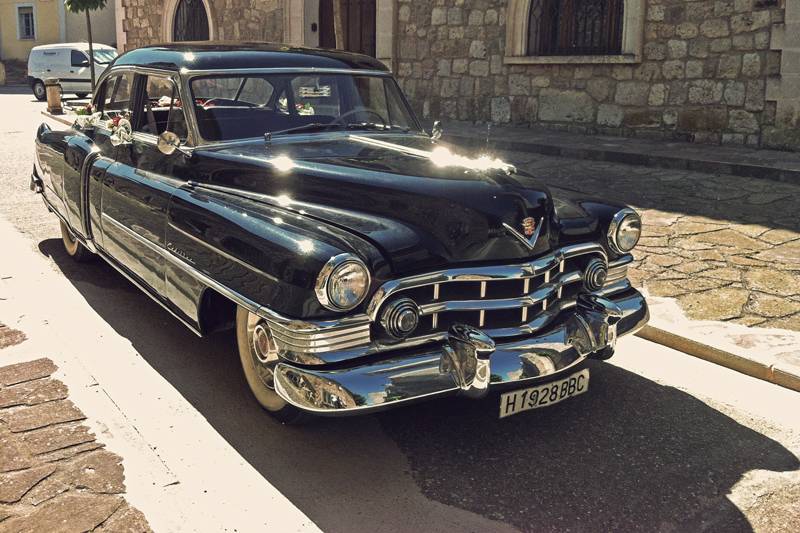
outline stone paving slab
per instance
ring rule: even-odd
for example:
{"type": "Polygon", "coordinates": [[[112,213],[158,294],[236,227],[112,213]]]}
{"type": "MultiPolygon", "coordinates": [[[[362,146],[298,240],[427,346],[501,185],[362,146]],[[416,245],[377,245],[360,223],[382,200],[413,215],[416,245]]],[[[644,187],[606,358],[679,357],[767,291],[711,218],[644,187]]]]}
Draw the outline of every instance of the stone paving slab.
{"type": "Polygon", "coordinates": [[[124,472],[120,457],[106,450],[82,422],[85,418],[82,412],[67,399],[67,387],[51,375],[57,368],[48,358],[0,367],[0,533],[47,532],[125,531],[134,533],[151,531],[145,517],[125,501],[124,472]]]}
{"type": "Polygon", "coordinates": [[[707,173],[724,174],[785,182],[800,185],[800,153],[771,150],[759,150],[747,147],[718,146],[698,144],[686,142],[583,135],[545,129],[506,126],[487,129],[486,125],[475,125],[458,122],[447,122],[444,127],[446,139],[455,143],[476,146],[487,146],[487,131],[490,146],[502,150],[535,153],[550,156],[556,156],[707,173]]]}

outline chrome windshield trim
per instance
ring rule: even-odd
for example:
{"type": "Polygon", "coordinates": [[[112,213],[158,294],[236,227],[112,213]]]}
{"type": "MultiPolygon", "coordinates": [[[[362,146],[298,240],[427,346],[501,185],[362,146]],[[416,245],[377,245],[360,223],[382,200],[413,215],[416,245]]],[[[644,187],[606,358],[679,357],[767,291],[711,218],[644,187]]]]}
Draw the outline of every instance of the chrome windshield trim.
{"type": "Polygon", "coordinates": [[[431,285],[456,281],[491,281],[533,278],[560,266],[563,261],[579,255],[594,253],[602,256],[607,262],[607,255],[603,247],[596,243],[583,243],[564,247],[546,256],[522,264],[458,268],[432,272],[386,282],[378,290],[372,298],[367,308],[367,314],[373,321],[377,320],[377,314],[383,303],[394,294],[400,291],[431,285]]]}
{"type": "Polygon", "coordinates": [[[209,76],[222,77],[233,74],[296,74],[300,73],[319,74],[347,74],[392,77],[392,73],[388,71],[368,69],[329,68],[317,67],[271,67],[262,68],[224,69],[202,70],[188,69],[184,68],[179,71],[181,76],[191,79],[197,77],[205,77],[209,76]]]}

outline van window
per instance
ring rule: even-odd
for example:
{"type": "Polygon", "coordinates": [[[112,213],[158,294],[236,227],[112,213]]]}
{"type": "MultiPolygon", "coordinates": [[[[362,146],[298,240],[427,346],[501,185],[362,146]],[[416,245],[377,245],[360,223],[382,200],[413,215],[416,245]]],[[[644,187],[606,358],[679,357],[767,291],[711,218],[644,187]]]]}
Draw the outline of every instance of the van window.
{"type": "Polygon", "coordinates": [[[104,85],[99,94],[103,94],[102,110],[104,114],[111,117],[124,114],[130,111],[131,90],[133,85],[133,73],[127,72],[113,75],[105,80],[104,85]]]}
{"type": "Polygon", "coordinates": [[[89,66],[89,60],[87,55],[80,51],[76,50],[71,50],[71,67],[80,67],[89,66]]]}
{"type": "Polygon", "coordinates": [[[145,97],[143,101],[143,108],[134,130],[154,135],[158,135],[167,130],[177,134],[182,141],[186,140],[188,130],[186,125],[182,103],[179,97],[178,89],[172,79],[159,76],[147,76],[145,84],[145,97]]]}

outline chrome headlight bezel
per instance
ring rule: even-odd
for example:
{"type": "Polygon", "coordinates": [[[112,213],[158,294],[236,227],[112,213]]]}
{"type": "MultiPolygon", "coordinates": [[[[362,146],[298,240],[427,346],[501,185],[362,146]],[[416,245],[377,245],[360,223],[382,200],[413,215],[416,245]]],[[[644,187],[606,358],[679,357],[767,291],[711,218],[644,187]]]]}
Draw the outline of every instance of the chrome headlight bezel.
{"type": "Polygon", "coordinates": [[[642,223],[640,215],[634,209],[628,208],[624,208],[616,213],[612,219],[608,232],[608,241],[610,249],[617,254],[627,254],[635,248],[641,238],[642,228],[642,223]],[[620,231],[626,229],[626,224],[638,223],[639,230],[639,234],[632,246],[628,247],[621,246],[619,237],[620,231]]]}
{"type": "Polygon", "coordinates": [[[371,274],[365,263],[357,257],[348,253],[344,253],[333,257],[323,266],[317,278],[315,286],[315,292],[318,300],[322,306],[329,310],[337,312],[347,312],[359,306],[365,299],[369,291],[371,284],[371,274]],[[363,270],[366,280],[363,291],[355,301],[345,305],[335,302],[330,293],[332,281],[338,273],[342,273],[343,269],[351,266],[357,266],[363,270]]]}

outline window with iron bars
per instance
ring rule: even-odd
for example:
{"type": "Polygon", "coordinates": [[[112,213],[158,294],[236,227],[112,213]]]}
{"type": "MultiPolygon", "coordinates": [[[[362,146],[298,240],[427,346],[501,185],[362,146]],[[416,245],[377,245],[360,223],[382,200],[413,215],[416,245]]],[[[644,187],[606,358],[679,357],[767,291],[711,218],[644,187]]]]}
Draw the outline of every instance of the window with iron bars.
{"type": "Polygon", "coordinates": [[[528,56],[603,55],[621,54],[622,46],[624,0],[532,0],[529,15],[528,38],[528,56]]]}

